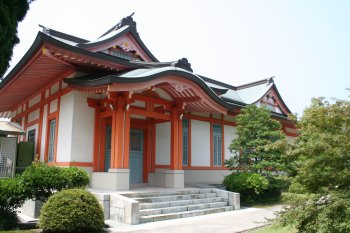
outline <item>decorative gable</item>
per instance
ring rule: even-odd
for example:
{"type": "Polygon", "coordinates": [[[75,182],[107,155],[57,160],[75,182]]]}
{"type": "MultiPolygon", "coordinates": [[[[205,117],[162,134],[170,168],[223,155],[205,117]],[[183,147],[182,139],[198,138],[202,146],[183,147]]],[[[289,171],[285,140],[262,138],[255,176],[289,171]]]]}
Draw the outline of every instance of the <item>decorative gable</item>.
{"type": "Polygon", "coordinates": [[[137,31],[136,26],[136,22],[132,19],[133,14],[124,18],[116,25],[109,30],[100,37],[97,40],[85,43],[81,43],[76,46],[94,52],[101,52],[124,59],[132,61],[144,61],[153,62],[157,60],[153,55],[147,48],[142,41],[137,31]]]}
{"type": "Polygon", "coordinates": [[[279,96],[274,88],[272,88],[256,103],[258,107],[259,106],[264,106],[271,111],[274,112],[281,114],[289,115],[290,113],[289,109],[286,106],[279,96]]]}

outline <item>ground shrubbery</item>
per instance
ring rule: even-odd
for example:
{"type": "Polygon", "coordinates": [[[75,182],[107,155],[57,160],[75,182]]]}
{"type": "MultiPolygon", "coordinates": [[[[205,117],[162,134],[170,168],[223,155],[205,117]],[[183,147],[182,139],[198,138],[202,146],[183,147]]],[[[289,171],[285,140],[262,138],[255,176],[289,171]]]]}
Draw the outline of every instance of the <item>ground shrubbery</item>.
{"type": "Polygon", "coordinates": [[[42,162],[35,162],[21,174],[20,178],[25,188],[26,195],[28,199],[38,200],[45,201],[49,197],[55,192],[65,189],[81,187],[84,188],[88,185],[89,181],[89,177],[87,173],[83,170],[75,167],[63,168],[58,167],[54,166],[49,166],[42,162]]]}
{"type": "Polygon", "coordinates": [[[69,190],[64,190],[51,196],[42,208],[39,222],[39,226],[46,232],[91,232],[101,230],[104,225],[104,218],[103,211],[95,196],[87,191],[80,189],[71,189],[69,190]]]}
{"type": "Polygon", "coordinates": [[[61,168],[54,166],[48,166],[47,164],[40,162],[35,162],[30,166],[20,175],[14,178],[10,178],[0,179],[0,230],[7,229],[12,229],[16,227],[18,223],[16,215],[16,209],[22,205],[27,199],[40,200],[44,202],[54,193],[61,190],[71,188],[85,188],[89,182],[89,175],[83,170],[75,167],[61,168]]]}
{"type": "Polygon", "coordinates": [[[278,200],[280,196],[282,191],[288,187],[288,182],[281,176],[275,176],[269,175],[265,176],[261,174],[257,173],[241,172],[235,172],[225,177],[223,183],[228,191],[236,192],[240,193],[241,200],[244,204],[259,203],[269,202],[273,202],[278,200]]]}
{"type": "Polygon", "coordinates": [[[26,199],[25,193],[23,187],[20,182],[18,178],[5,178],[0,180],[0,217],[1,215],[0,222],[0,230],[4,229],[5,230],[15,228],[18,222],[15,210],[23,204],[26,199]]]}

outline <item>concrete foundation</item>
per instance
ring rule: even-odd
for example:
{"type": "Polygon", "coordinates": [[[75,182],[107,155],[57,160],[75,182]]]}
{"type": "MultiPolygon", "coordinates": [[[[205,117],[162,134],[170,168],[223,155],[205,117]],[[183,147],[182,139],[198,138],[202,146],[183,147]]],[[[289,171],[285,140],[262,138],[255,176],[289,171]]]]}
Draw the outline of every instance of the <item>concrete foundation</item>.
{"type": "Polygon", "coordinates": [[[40,214],[40,211],[43,205],[44,204],[40,201],[27,200],[19,209],[18,207],[18,211],[23,214],[30,217],[35,219],[39,218],[40,214]]]}
{"type": "Polygon", "coordinates": [[[185,170],[184,175],[186,184],[194,184],[198,183],[209,184],[222,184],[223,181],[225,177],[231,173],[231,171],[227,170],[185,170]]]}
{"type": "Polygon", "coordinates": [[[129,224],[139,224],[140,213],[140,209],[139,202],[129,198],[123,196],[118,194],[114,194],[110,195],[110,219],[114,221],[129,224]]]}
{"type": "Polygon", "coordinates": [[[184,171],[182,170],[173,170],[157,169],[155,173],[149,173],[148,180],[149,185],[158,187],[175,188],[184,188],[184,171]]]}
{"type": "Polygon", "coordinates": [[[129,190],[129,169],[109,169],[109,171],[107,172],[95,172],[91,173],[90,187],[92,188],[99,189],[103,189],[120,191],[129,190]]]}

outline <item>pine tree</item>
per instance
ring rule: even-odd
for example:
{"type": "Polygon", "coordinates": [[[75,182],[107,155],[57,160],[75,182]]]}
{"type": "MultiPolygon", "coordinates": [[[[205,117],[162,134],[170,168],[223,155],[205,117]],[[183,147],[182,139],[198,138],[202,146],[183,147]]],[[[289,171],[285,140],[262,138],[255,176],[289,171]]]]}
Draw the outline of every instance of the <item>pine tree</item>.
{"type": "Polygon", "coordinates": [[[13,52],[13,47],[19,42],[19,38],[17,36],[17,30],[18,22],[23,20],[29,8],[29,3],[30,5],[31,0],[0,0],[0,77],[2,77],[6,71],[9,66],[9,61],[11,60],[13,52]]]}
{"type": "Polygon", "coordinates": [[[260,108],[254,105],[250,105],[241,110],[241,114],[237,115],[236,122],[237,138],[234,138],[229,148],[235,155],[228,160],[226,160],[226,165],[232,170],[246,171],[258,173],[281,170],[282,166],[281,157],[283,153],[278,147],[266,147],[269,145],[277,141],[285,138],[285,136],[281,130],[281,124],[276,120],[272,119],[269,111],[265,108],[260,108]]]}

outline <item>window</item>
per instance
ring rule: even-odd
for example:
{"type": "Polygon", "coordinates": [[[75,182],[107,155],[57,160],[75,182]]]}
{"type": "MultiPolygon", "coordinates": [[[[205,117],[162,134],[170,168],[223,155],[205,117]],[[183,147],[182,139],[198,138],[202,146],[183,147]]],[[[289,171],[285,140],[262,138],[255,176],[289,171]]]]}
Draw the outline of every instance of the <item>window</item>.
{"type": "Polygon", "coordinates": [[[222,128],[220,124],[214,124],[212,125],[213,129],[213,165],[216,166],[222,166],[222,128]]]}
{"type": "Polygon", "coordinates": [[[182,160],[183,166],[188,166],[188,149],[189,141],[188,132],[189,124],[189,120],[184,118],[182,121],[183,129],[183,162],[182,160]]]}
{"type": "Polygon", "coordinates": [[[32,142],[35,143],[35,129],[32,129],[34,130],[30,130],[28,133],[28,137],[27,140],[28,142],[32,142]]]}
{"type": "Polygon", "coordinates": [[[49,121],[49,130],[48,153],[48,162],[54,162],[54,153],[55,143],[56,125],[56,119],[53,119],[49,121]]]}

